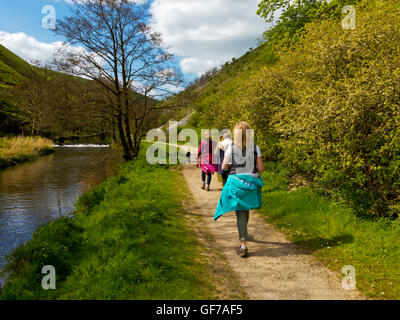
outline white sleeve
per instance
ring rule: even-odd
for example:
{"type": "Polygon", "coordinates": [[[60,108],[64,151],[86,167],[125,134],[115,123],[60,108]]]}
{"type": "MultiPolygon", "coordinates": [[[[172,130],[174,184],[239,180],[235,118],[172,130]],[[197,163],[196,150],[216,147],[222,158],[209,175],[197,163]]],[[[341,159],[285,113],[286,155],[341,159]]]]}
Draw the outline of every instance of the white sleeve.
{"type": "Polygon", "coordinates": [[[258,145],[256,146],[257,156],[258,157],[262,157],[261,151],[258,145]]]}
{"type": "Polygon", "coordinates": [[[224,139],[224,140],[220,142],[220,144],[222,148],[223,151],[227,151],[227,149],[231,143],[228,139],[224,139]]]}
{"type": "Polygon", "coordinates": [[[232,145],[229,145],[227,149],[224,154],[224,162],[230,164],[231,164],[232,161],[231,156],[232,158],[232,145]]]}

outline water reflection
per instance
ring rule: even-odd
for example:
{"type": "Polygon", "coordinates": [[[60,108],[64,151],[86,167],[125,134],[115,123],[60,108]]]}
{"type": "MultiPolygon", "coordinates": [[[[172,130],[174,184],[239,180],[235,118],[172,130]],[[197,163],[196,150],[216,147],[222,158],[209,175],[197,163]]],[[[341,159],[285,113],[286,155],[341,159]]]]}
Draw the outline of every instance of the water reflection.
{"type": "Polygon", "coordinates": [[[15,167],[0,171],[0,268],[4,263],[3,256],[31,238],[32,232],[40,226],[58,217],[70,214],[74,209],[74,204],[80,195],[112,174],[115,170],[118,157],[110,148],[57,148],[54,154],[42,158],[34,162],[23,164],[15,167]]]}

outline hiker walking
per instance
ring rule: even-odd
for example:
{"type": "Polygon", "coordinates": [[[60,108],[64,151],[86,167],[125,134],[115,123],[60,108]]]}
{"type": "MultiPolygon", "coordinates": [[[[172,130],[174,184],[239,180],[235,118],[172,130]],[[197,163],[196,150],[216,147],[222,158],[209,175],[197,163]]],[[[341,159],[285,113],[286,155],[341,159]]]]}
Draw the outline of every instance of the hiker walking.
{"type": "Polygon", "coordinates": [[[222,177],[222,181],[224,187],[226,183],[228,178],[229,172],[229,170],[223,170],[222,166],[224,158],[225,153],[230,145],[232,144],[231,134],[230,133],[226,133],[221,137],[221,141],[217,144],[218,147],[215,152],[217,154],[219,150],[219,168],[218,172],[222,177]]]}
{"type": "Polygon", "coordinates": [[[189,151],[187,151],[186,156],[188,165],[189,164],[191,163],[191,152],[189,151]]]}
{"type": "Polygon", "coordinates": [[[226,213],[232,211],[236,211],[237,221],[237,225],[239,234],[240,246],[236,249],[238,254],[242,257],[248,257],[248,251],[247,245],[248,235],[247,226],[249,218],[249,210],[258,209],[261,207],[261,189],[264,184],[259,174],[264,171],[264,167],[261,152],[259,147],[254,145],[252,131],[250,125],[245,122],[240,122],[236,124],[234,131],[234,142],[227,148],[222,166],[224,170],[229,170],[229,176],[221,194],[214,218],[216,220],[226,213]]]}
{"type": "Polygon", "coordinates": [[[216,160],[214,156],[213,157],[213,152],[216,148],[216,144],[211,138],[208,131],[206,132],[204,141],[203,139],[199,145],[198,154],[196,160],[196,166],[199,167],[199,157],[200,159],[200,166],[202,170],[202,183],[201,188],[207,191],[210,191],[210,187],[212,176],[215,172],[218,172],[218,165],[216,160]],[[205,181],[207,177],[207,182],[205,181]]]}

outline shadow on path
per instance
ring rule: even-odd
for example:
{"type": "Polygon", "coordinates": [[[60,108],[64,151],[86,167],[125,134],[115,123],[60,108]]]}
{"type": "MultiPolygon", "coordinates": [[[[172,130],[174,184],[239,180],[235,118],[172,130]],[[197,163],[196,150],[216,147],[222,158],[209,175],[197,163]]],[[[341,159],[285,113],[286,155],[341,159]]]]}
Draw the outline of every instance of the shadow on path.
{"type": "Polygon", "coordinates": [[[302,240],[296,241],[292,243],[288,242],[277,242],[265,241],[257,240],[252,237],[249,237],[249,243],[251,246],[251,242],[265,244],[266,246],[255,251],[250,251],[249,254],[251,256],[259,256],[274,257],[294,255],[312,254],[314,252],[323,248],[330,247],[339,246],[343,244],[350,243],[354,242],[354,237],[348,233],[328,239],[318,237],[306,240],[302,240]]]}
{"type": "Polygon", "coordinates": [[[333,237],[329,239],[318,237],[306,240],[298,240],[293,243],[304,248],[312,252],[314,252],[322,248],[329,247],[339,246],[343,244],[353,243],[354,239],[353,235],[349,234],[344,234],[339,236],[333,237]]]}

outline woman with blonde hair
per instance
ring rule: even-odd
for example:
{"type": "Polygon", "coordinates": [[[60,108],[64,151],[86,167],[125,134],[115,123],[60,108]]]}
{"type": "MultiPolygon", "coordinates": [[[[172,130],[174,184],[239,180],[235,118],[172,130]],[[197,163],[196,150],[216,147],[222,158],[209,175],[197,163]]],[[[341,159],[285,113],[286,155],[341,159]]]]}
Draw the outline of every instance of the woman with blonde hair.
{"type": "Polygon", "coordinates": [[[222,166],[222,170],[229,170],[229,176],[226,184],[223,190],[215,213],[214,220],[216,220],[224,214],[231,211],[236,211],[237,220],[237,224],[239,235],[240,245],[237,249],[237,253],[242,257],[248,257],[248,252],[247,243],[248,237],[247,226],[249,219],[249,214],[250,210],[261,208],[261,190],[263,182],[259,174],[264,172],[264,167],[260,148],[254,144],[254,138],[253,131],[248,123],[244,122],[238,122],[234,129],[234,141],[229,147],[226,152],[222,166]]]}

